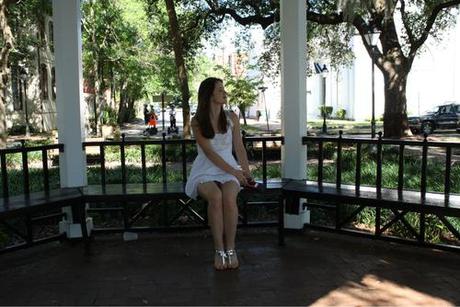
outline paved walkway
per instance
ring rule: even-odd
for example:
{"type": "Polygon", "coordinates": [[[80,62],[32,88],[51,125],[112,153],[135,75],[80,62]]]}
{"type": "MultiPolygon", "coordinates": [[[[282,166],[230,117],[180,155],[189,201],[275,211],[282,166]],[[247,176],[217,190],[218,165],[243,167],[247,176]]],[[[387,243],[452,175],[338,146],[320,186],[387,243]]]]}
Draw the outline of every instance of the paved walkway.
{"type": "MultiPolygon", "coordinates": [[[[135,138],[144,137],[143,133],[146,127],[142,119],[136,119],[130,123],[124,124],[120,131],[125,134],[127,138],[135,138]]],[[[247,120],[247,124],[253,127],[263,130],[267,128],[266,122],[262,120],[258,121],[257,120],[248,118],[247,120]]],[[[269,123],[270,131],[279,131],[281,128],[281,120],[271,120],[269,123]]],[[[163,126],[161,118],[157,126],[159,131],[156,136],[151,136],[151,138],[160,138],[162,134],[163,130],[163,126]]],[[[183,130],[182,115],[181,113],[177,120],[177,128],[178,126],[181,133],[183,130]]],[[[169,119],[165,119],[165,131],[167,134],[167,129],[169,125],[169,119]]],[[[241,124],[244,121],[241,119],[241,124]]]]}
{"type": "Polygon", "coordinates": [[[287,238],[287,246],[282,248],[276,246],[276,233],[271,230],[250,230],[239,231],[238,245],[242,268],[236,271],[215,272],[212,267],[211,241],[207,231],[184,234],[140,234],[137,241],[123,242],[120,235],[99,235],[93,243],[95,254],[90,257],[83,256],[81,243],[76,245],[53,243],[0,256],[0,305],[7,305],[317,305],[344,305],[351,306],[374,305],[444,305],[460,305],[460,262],[457,254],[321,232],[307,231],[303,234],[290,234],[287,238]]]}

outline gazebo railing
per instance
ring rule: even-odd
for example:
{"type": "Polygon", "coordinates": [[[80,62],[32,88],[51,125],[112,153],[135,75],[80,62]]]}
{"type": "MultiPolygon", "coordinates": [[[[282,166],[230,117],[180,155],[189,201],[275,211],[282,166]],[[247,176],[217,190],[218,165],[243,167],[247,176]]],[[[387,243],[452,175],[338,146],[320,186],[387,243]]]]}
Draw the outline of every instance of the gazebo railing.
{"type": "MultiPolygon", "coordinates": [[[[137,163],[141,170],[142,184],[148,183],[147,174],[147,163],[148,163],[146,151],[147,146],[156,147],[159,149],[159,154],[161,162],[161,182],[164,183],[168,182],[167,162],[170,159],[167,154],[167,146],[180,146],[179,159],[174,162],[180,163],[181,171],[181,181],[185,183],[187,180],[187,164],[193,161],[194,156],[187,151],[187,146],[195,144],[195,139],[180,139],[168,138],[164,132],[161,139],[145,140],[126,140],[124,133],[120,141],[84,142],[82,147],[86,150],[91,147],[98,148],[100,168],[100,184],[104,186],[107,182],[106,171],[107,171],[106,162],[106,154],[107,148],[114,147],[119,148],[120,156],[118,163],[121,169],[121,174],[120,183],[125,184],[130,183],[127,177],[127,165],[126,148],[135,146],[140,150],[139,157],[139,163],[137,163]]],[[[262,179],[265,183],[268,180],[267,175],[267,160],[268,142],[282,142],[284,137],[278,136],[243,136],[243,141],[249,152],[254,150],[252,144],[259,142],[262,144],[261,151],[262,179]]]]}
{"type": "Polygon", "coordinates": [[[51,151],[58,150],[63,153],[64,148],[63,144],[57,144],[37,146],[27,147],[25,145],[25,141],[21,141],[21,146],[17,148],[0,149],[0,156],[1,179],[2,185],[2,197],[7,198],[14,194],[18,194],[17,192],[12,194],[10,190],[10,185],[9,185],[11,173],[11,169],[18,169],[22,170],[22,190],[20,194],[31,194],[30,172],[29,174],[30,167],[30,163],[28,155],[31,153],[41,153],[41,157],[37,161],[38,165],[43,169],[43,187],[42,191],[49,191],[51,187],[50,183],[49,162],[49,156],[51,151]],[[22,155],[18,166],[14,161],[13,155],[17,154],[22,155]],[[12,161],[8,161],[10,157],[12,161]]]}
{"type": "Polygon", "coordinates": [[[355,190],[358,195],[360,192],[362,173],[362,161],[363,145],[373,146],[376,157],[376,170],[375,185],[377,193],[381,193],[383,187],[382,182],[382,166],[384,162],[382,155],[384,145],[392,145],[398,147],[398,177],[396,190],[400,193],[407,189],[404,185],[404,177],[405,171],[404,166],[405,156],[409,147],[418,148],[421,152],[421,172],[419,189],[421,198],[424,199],[427,192],[427,175],[428,153],[430,148],[439,148],[444,149],[445,155],[445,162],[444,177],[439,179],[443,180],[444,184],[443,192],[447,200],[451,192],[452,180],[451,176],[452,164],[452,155],[454,149],[460,149],[460,143],[456,142],[438,142],[428,141],[426,134],[422,141],[414,140],[405,140],[383,139],[380,131],[377,138],[373,139],[369,138],[354,138],[344,137],[341,130],[338,136],[309,136],[303,137],[303,144],[307,145],[312,143],[318,145],[318,164],[317,168],[318,178],[317,177],[318,185],[322,185],[324,181],[324,176],[323,172],[324,166],[324,143],[331,143],[336,145],[336,158],[334,160],[336,171],[336,177],[335,184],[338,189],[342,184],[342,161],[343,145],[355,146],[355,190]]]}

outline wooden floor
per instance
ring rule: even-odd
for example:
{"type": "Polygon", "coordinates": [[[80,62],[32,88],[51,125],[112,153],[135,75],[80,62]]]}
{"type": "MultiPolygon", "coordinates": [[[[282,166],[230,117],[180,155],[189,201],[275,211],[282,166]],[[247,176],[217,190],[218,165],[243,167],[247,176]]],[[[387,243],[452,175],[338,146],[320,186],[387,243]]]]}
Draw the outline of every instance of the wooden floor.
{"type": "Polygon", "coordinates": [[[208,230],[184,234],[140,234],[137,241],[124,242],[121,235],[98,235],[93,243],[94,255],[84,256],[82,244],[52,243],[6,254],[0,256],[0,305],[347,305],[460,305],[460,254],[323,232],[309,231],[287,235],[285,247],[278,247],[275,229],[245,229],[239,231],[237,246],[242,266],[238,271],[216,272],[212,267],[212,245],[208,230]]]}

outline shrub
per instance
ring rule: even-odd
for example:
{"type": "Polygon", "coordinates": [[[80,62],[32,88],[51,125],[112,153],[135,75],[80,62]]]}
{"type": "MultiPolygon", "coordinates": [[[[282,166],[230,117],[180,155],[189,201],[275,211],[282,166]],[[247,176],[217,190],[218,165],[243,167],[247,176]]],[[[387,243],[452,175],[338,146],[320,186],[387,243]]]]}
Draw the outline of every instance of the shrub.
{"type": "MultiPolygon", "coordinates": [[[[8,135],[14,136],[17,135],[21,135],[25,134],[26,130],[26,126],[22,124],[20,125],[14,125],[9,129],[8,130],[8,135]]],[[[29,132],[32,133],[37,133],[37,131],[30,123],[29,125],[29,132]]]]}
{"type": "Polygon", "coordinates": [[[340,110],[339,108],[336,112],[336,115],[337,119],[344,120],[346,116],[346,110],[342,108],[340,110]]]}
{"type": "Polygon", "coordinates": [[[101,121],[103,125],[108,125],[115,126],[117,125],[117,121],[118,115],[116,110],[108,106],[105,106],[102,110],[102,117],[101,121]]]}
{"type": "Polygon", "coordinates": [[[323,118],[325,114],[326,118],[330,118],[331,115],[333,111],[333,107],[331,106],[322,106],[319,108],[320,110],[321,115],[323,118]]]}

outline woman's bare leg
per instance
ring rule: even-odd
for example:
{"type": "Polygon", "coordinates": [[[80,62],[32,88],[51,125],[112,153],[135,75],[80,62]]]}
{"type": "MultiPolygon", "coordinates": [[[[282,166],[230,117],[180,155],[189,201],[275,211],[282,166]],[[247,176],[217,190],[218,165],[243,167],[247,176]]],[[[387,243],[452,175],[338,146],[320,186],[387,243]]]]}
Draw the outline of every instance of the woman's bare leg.
{"type": "MultiPolygon", "coordinates": [[[[240,186],[234,181],[229,181],[222,185],[223,218],[224,222],[225,244],[227,250],[235,250],[235,241],[238,219],[237,196],[240,190],[240,186]]],[[[237,268],[239,264],[236,254],[232,255],[229,255],[229,268],[237,268]]]]}
{"type": "MultiPolygon", "coordinates": [[[[223,241],[224,233],[223,206],[222,203],[222,192],[215,182],[208,182],[198,185],[198,194],[208,202],[207,212],[208,214],[208,220],[212,235],[215,249],[220,251],[224,250],[224,239],[223,241]]],[[[221,270],[226,268],[226,264],[220,256],[216,254],[214,260],[214,266],[217,270],[221,270]]]]}

